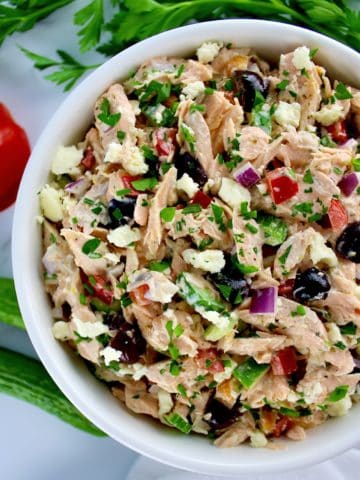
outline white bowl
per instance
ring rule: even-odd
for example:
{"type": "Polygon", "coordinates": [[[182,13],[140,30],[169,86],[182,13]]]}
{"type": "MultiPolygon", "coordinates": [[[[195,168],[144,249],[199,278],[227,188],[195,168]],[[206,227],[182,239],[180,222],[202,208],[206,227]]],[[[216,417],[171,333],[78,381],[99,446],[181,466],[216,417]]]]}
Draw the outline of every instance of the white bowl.
{"type": "Polygon", "coordinates": [[[220,40],[240,46],[251,46],[263,57],[270,60],[276,60],[280,54],[305,44],[312,48],[319,48],[318,60],[327,68],[330,74],[360,87],[360,55],[349,48],[326,37],[307,30],[284,24],[254,20],[223,20],[192,25],[163,33],[134,45],[108,61],[82,82],[67,98],[49,122],[34,149],[24,174],[17,199],[13,227],[13,268],[18,299],[28,332],[39,356],[52,377],[68,398],[95,424],[114,439],[140,453],[173,466],[205,474],[235,476],[241,473],[275,472],[301,467],[327,459],[347,449],[360,440],[360,405],[352,409],[348,416],[329,421],[323,425],[310,431],[306,440],[302,442],[286,442],[286,449],[278,451],[242,446],[230,449],[217,449],[205,438],[195,435],[185,436],[130,413],[109,393],[108,389],[91,375],[81,360],[73,355],[52,337],[51,328],[52,323],[50,305],[43,287],[41,268],[41,244],[40,229],[35,219],[38,212],[38,200],[37,193],[46,182],[53,154],[58,145],[69,144],[80,139],[91,121],[94,102],[99,95],[114,82],[125,77],[127,73],[147,59],[159,55],[185,55],[191,53],[203,42],[209,40],[220,40]]]}

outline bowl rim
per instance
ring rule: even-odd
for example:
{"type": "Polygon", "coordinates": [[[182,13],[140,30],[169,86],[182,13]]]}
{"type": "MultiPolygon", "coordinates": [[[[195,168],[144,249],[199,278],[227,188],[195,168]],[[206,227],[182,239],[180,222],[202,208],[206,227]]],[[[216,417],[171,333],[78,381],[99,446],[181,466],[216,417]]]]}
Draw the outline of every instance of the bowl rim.
{"type": "Polygon", "coordinates": [[[223,476],[235,476],[242,473],[277,472],[294,469],[323,461],[346,450],[359,441],[360,435],[355,430],[342,438],[330,441],[326,448],[308,451],[305,459],[303,455],[290,455],[288,459],[278,459],[274,453],[273,461],[264,462],[260,465],[256,462],[242,463],[241,454],[239,463],[217,463],[205,462],[193,457],[189,458],[170,450],[164,451],[155,445],[150,445],[128,433],[120,432],[91,406],[89,401],[84,398],[64,375],[61,368],[52,358],[44,338],[44,334],[37,325],[35,312],[36,306],[29,293],[29,279],[39,272],[24,272],[21,255],[23,243],[23,223],[26,217],[21,204],[29,198],[29,194],[34,193],[30,188],[32,173],[36,166],[37,158],[48,143],[48,137],[53,138],[58,120],[67,111],[76,99],[91,83],[96,81],[118,64],[125,58],[146,48],[151,52],[151,46],[182,35],[203,32],[209,37],[213,36],[213,28],[217,33],[215,38],[221,39],[221,33],[231,24],[237,27],[267,28],[274,34],[281,30],[283,34],[296,32],[303,43],[325,43],[349,57],[360,64],[360,55],[349,47],[319,33],[289,24],[264,20],[246,19],[227,19],[193,24],[166,31],[139,42],[106,61],[79,84],[59,106],[37,141],[22,178],[15,207],[12,232],[12,261],[16,292],[21,312],[23,316],[27,331],[34,347],[45,367],[58,386],[77,408],[96,425],[117,441],[143,455],[174,467],[201,473],[223,476]]]}

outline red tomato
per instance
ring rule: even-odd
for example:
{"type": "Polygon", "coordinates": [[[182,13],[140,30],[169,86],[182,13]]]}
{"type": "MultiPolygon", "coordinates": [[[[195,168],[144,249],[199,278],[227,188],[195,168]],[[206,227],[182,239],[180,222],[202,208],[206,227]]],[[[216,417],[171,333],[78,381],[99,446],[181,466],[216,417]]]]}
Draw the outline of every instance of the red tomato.
{"type": "Polygon", "coordinates": [[[199,350],[197,355],[195,358],[196,362],[200,368],[206,368],[209,372],[214,373],[219,373],[224,371],[224,367],[222,361],[217,358],[219,353],[215,348],[211,348],[207,349],[199,350]]]}
{"type": "Polygon", "coordinates": [[[107,304],[111,304],[113,299],[113,295],[112,291],[109,290],[106,284],[106,280],[102,277],[99,275],[94,275],[90,277],[89,278],[89,283],[90,285],[93,289],[95,293],[95,296],[105,303],[107,304]]]}
{"type": "Polygon", "coordinates": [[[326,128],[326,129],[331,136],[334,141],[341,144],[346,142],[348,139],[348,135],[345,122],[344,120],[340,120],[327,127],[326,128]]]}
{"type": "Polygon", "coordinates": [[[153,138],[155,147],[159,156],[164,157],[162,156],[168,157],[174,153],[175,149],[175,139],[177,130],[174,128],[169,128],[161,127],[155,130],[153,138]]]}
{"type": "Polygon", "coordinates": [[[294,348],[290,346],[280,351],[272,358],[271,363],[272,371],[274,375],[289,375],[297,370],[297,363],[296,354],[294,348]]]}
{"type": "Polygon", "coordinates": [[[275,428],[273,432],[273,436],[277,438],[281,436],[281,434],[285,432],[287,430],[292,427],[292,422],[288,417],[284,416],[282,416],[282,417],[276,424],[275,428]]]}
{"type": "Polygon", "coordinates": [[[279,285],[278,290],[278,294],[279,296],[283,296],[287,298],[292,298],[292,294],[294,286],[295,280],[293,279],[288,279],[283,283],[279,285]]]}
{"type": "Polygon", "coordinates": [[[348,217],[347,212],[344,206],[340,200],[336,199],[332,199],[330,205],[327,215],[332,229],[335,230],[339,230],[343,228],[347,225],[348,221],[348,217]]]}
{"type": "Polygon", "coordinates": [[[137,180],[141,177],[137,176],[123,175],[121,178],[126,189],[130,189],[132,191],[128,194],[131,196],[137,196],[141,193],[132,187],[131,181],[137,180]]]}
{"type": "Polygon", "coordinates": [[[299,188],[297,182],[287,173],[289,169],[285,168],[280,168],[269,172],[266,176],[267,182],[270,190],[271,196],[275,204],[279,204],[284,202],[288,200],[298,193],[299,188]]]}
{"type": "Polygon", "coordinates": [[[191,201],[190,203],[200,204],[202,208],[206,208],[210,205],[211,201],[211,198],[203,192],[200,189],[195,195],[191,201]]]}
{"type": "Polygon", "coordinates": [[[0,175],[1,179],[0,200],[0,210],[3,210],[9,206],[15,201],[19,185],[25,166],[30,155],[30,145],[26,133],[19,125],[15,123],[8,110],[1,102],[0,105],[0,175]]]}
{"type": "Polygon", "coordinates": [[[94,167],[96,163],[96,160],[94,155],[93,150],[91,147],[87,147],[84,152],[83,159],[82,157],[81,163],[85,169],[86,170],[92,170],[94,167]]]}
{"type": "Polygon", "coordinates": [[[88,286],[94,292],[93,295],[98,298],[102,301],[107,304],[111,304],[113,299],[113,293],[106,284],[106,280],[102,276],[98,275],[92,275],[88,276],[80,269],[80,275],[82,282],[88,286]]]}
{"type": "Polygon", "coordinates": [[[151,304],[152,302],[151,300],[145,297],[145,295],[149,290],[149,286],[145,284],[143,284],[138,287],[130,292],[129,295],[132,301],[137,304],[141,306],[145,306],[151,304]]]}

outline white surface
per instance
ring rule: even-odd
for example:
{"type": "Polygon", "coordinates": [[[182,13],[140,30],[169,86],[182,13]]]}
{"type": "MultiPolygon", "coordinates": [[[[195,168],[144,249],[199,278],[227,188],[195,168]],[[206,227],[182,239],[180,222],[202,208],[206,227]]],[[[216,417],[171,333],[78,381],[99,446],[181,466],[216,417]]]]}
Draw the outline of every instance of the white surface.
{"type": "Polygon", "coordinates": [[[58,144],[72,142],[79,131],[87,126],[91,118],[91,106],[99,94],[118,77],[125,76],[130,69],[152,55],[167,54],[183,54],[193,50],[206,39],[215,38],[230,42],[253,46],[262,56],[274,58],[284,51],[305,43],[311,48],[320,47],[320,59],[333,74],[342,79],[348,79],[359,86],[360,82],[359,76],[360,56],[346,47],[312,32],[289,26],[266,22],[229,20],[224,22],[194,25],[162,34],[139,44],[113,58],[89,77],[66,100],[49,123],[38,144],[24,176],[16,208],[14,232],[14,273],[16,278],[19,300],[31,338],[41,358],[56,381],[73,403],[100,427],[114,438],[140,452],[169,464],[209,474],[238,476],[239,472],[246,473],[274,472],[299,467],[323,460],[343,451],[359,441],[360,431],[353,426],[360,421],[360,406],[354,408],[348,416],[330,422],[312,431],[305,442],[288,442],[286,450],[271,451],[267,449],[253,449],[245,445],[235,449],[215,449],[206,439],[195,436],[183,436],[128,413],[121,408],[105,387],[95,380],[78,359],[73,358],[52,338],[49,319],[50,311],[39,273],[40,257],[40,243],[39,230],[34,221],[38,207],[35,194],[46,179],[51,157],[58,144]],[[75,127],[69,129],[69,118],[75,127]],[[27,238],[24,243],[24,230],[27,238]]]}
{"type": "MultiPolygon", "coordinates": [[[[94,437],[72,427],[37,408],[8,396],[0,394],[0,478],[4,480],[93,480],[124,480],[131,464],[138,455],[111,439],[94,437]]],[[[16,119],[26,130],[33,145],[54,111],[65,96],[60,88],[42,78],[42,74],[36,71],[31,64],[17,48],[17,43],[35,51],[52,57],[56,48],[60,47],[77,55],[75,35],[69,21],[74,7],[69,7],[46,20],[33,31],[11,38],[0,49],[0,101],[7,105],[16,119]]],[[[0,276],[11,276],[10,238],[13,206],[0,214],[0,276]]],[[[0,345],[34,356],[35,352],[26,333],[0,324],[0,345]]],[[[88,56],[89,63],[98,63],[100,56],[93,54],[88,56]]],[[[78,8],[82,2],[76,2],[78,8]]]]}

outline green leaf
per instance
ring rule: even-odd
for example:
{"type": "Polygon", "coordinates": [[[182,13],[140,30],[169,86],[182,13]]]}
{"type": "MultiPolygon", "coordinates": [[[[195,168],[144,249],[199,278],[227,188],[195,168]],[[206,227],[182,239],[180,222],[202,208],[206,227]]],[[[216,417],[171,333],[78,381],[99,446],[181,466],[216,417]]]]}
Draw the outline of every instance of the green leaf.
{"type": "Polygon", "coordinates": [[[264,243],[268,245],[275,246],[280,245],[286,240],[288,233],[288,228],[285,222],[278,218],[269,214],[264,213],[260,212],[258,216],[257,220],[260,226],[263,231],[265,239],[264,243]]]}
{"type": "Polygon", "coordinates": [[[194,203],[195,204],[190,204],[183,208],[182,212],[184,215],[197,213],[201,212],[202,209],[200,204],[194,203]]]}
{"type": "Polygon", "coordinates": [[[16,294],[13,280],[8,278],[0,278],[0,322],[25,330],[25,326],[22,320],[21,313],[18,306],[16,294]]]}
{"type": "Polygon", "coordinates": [[[351,93],[342,82],[341,82],[337,84],[335,91],[335,97],[339,100],[349,99],[353,98],[353,95],[351,93]]]}
{"type": "Polygon", "coordinates": [[[83,27],[77,34],[80,38],[80,51],[83,53],[97,46],[100,40],[102,29],[104,25],[103,8],[103,0],[94,0],[74,14],[74,23],[83,27]]]}
{"type": "Polygon", "coordinates": [[[153,271],[162,272],[170,268],[170,263],[165,261],[159,262],[154,261],[149,264],[149,270],[153,271]]]}
{"type": "Polygon", "coordinates": [[[171,222],[173,219],[175,215],[176,209],[175,207],[165,207],[160,211],[160,215],[161,219],[165,222],[171,222]]]}
{"type": "Polygon", "coordinates": [[[93,238],[88,240],[83,244],[82,248],[82,252],[87,255],[91,254],[92,253],[97,249],[101,242],[101,240],[97,238],[93,238]]]}
{"type": "Polygon", "coordinates": [[[158,183],[158,181],[155,177],[151,177],[149,178],[145,178],[137,180],[132,181],[131,184],[133,188],[139,191],[153,190],[158,183]]]}
{"type": "Polygon", "coordinates": [[[110,103],[108,99],[104,98],[100,106],[101,113],[99,114],[97,118],[103,122],[111,127],[113,127],[117,124],[121,117],[121,113],[119,112],[112,114],[111,115],[110,108],[110,103]]]}

